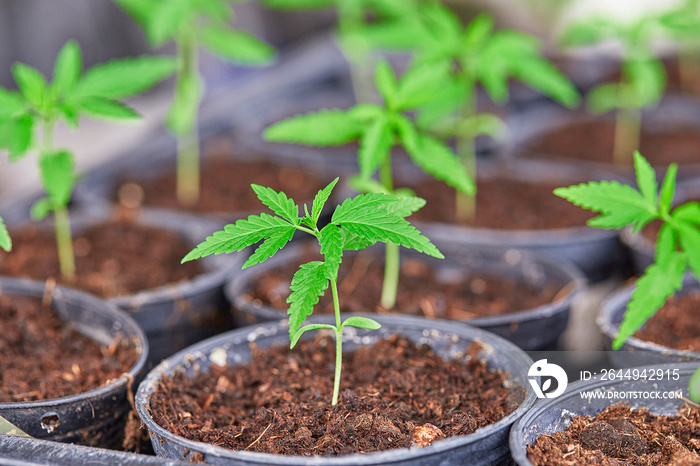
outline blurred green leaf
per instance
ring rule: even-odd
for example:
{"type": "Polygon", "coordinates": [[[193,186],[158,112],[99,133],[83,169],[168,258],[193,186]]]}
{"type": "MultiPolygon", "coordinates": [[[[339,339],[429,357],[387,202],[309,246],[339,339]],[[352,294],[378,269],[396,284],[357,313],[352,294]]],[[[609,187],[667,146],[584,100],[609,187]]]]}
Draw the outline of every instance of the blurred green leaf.
{"type": "Polygon", "coordinates": [[[227,60],[234,62],[253,64],[262,64],[269,63],[273,58],[275,54],[275,49],[247,32],[229,29],[224,27],[216,26],[204,26],[201,30],[201,37],[202,45],[215,54],[227,60]]]}

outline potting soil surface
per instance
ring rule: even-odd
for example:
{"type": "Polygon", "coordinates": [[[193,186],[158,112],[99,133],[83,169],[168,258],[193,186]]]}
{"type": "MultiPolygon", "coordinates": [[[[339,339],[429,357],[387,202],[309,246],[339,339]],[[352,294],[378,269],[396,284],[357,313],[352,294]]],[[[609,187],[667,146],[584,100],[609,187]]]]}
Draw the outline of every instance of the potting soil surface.
{"type": "Polygon", "coordinates": [[[76,278],[74,282],[61,278],[55,236],[51,229],[38,230],[32,227],[12,232],[13,248],[11,253],[0,252],[0,274],[42,280],[54,277],[61,283],[90,292],[104,298],[125,295],[189,279],[203,272],[200,263],[190,262],[181,265],[180,261],[193,247],[175,233],[161,229],[143,226],[127,221],[113,221],[97,225],[74,237],[74,249],[76,261],[76,278]]]}
{"type": "MultiPolygon", "coordinates": [[[[562,288],[562,283],[550,283],[543,289],[495,276],[476,274],[456,277],[448,282],[440,281],[431,266],[417,259],[401,259],[397,304],[390,312],[436,318],[463,320],[479,317],[499,315],[531,309],[550,303],[562,288]]],[[[365,253],[344,257],[339,270],[338,289],[341,312],[353,314],[371,312],[388,313],[380,304],[384,272],[383,257],[365,253]]],[[[292,277],[301,264],[318,258],[311,256],[295,264],[277,268],[266,273],[254,281],[251,297],[271,305],[277,309],[286,310],[292,277]]],[[[333,314],[332,296],[327,292],[315,307],[316,312],[333,314]]]]}
{"type": "Polygon", "coordinates": [[[465,357],[445,362],[427,346],[417,346],[404,338],[394,337],[344,354],[340,401],[331,407],[335,343],[332,337],[317,335],[314,339],[303,340],[291,351],[288,345],[254,350],[254,359],[246,365],[227,367],[213,365],[210,372],[202,373],[191,379],[181,373],[161,382],[150,399],[151,412],[159,425],[181,436],[231,449],[291,455],[341,455],[407,447],[422,434],[439,438],[472,433],[480,427],[496,422],[514,410],[524,398],[524,388],[504,389],[505,374],[488,370],[484,362],[475,356],[478,349],[474,344],[465,357]]]}
{"type": "Polygon", "coordinates": [[[682,350],[700,351],[700,291],[695,291],[682,295],[677,295],[670,298],[645,325],[644,327],[635,333],[635,337],[667,347],[682,350]]]}
{"type": "Polygon", "coordinates": [[[308,170],[273,163],[263,160],[236,161],[222,157],[208,157],[202,165],[200,195],[196,204],[189,206],[182,206],[176,196],[176,176],[173,170],[151,180],[138,182],[143,191],[143,201],[144,205],[190,211],[200,214],[204,212],[214,213],[259,212],[265,208],[251,188],[251,182],[283,192],[289,197],[300,203],[311,201],[316,193],[328,183],[310,174],[308,170]]]}
{"type": "Polygon", "coordinates": [[[575,416],[567,430],[547,435],[542,435],[532,444],[527,447],[528,457],[532,463],[538,466],[587,465],[621,466],[628,465],[642,466],[685,465],[700,465],[700,410],[696,407],[685,406],[680,409],[676,416],[655,416],[643,408],[632,411],[626,402],[619,402],[612,405],[594,417],[590,416],[575,416]]]}
{"type": "MultiPolygon", "coordinates": [[[[576,184],[563,182],[559,183],[533,183],[507,178],[477,179],[476,216],[466,224],[476,227],[509,230],[542,230],[585,226],[587,220],[592,217],[591,213],[584,210],[553,194],[555,188],[576,184]]],[[[427,200],[427,206],[412,215],[411,220],[456,223],[456,197],[454,189],[437,180],[430,179],[414,187],[416,194],[427,200]]]]}
{"type": "MultiPolygon", "coordinates": [[[[526,145],[523,153],[536,156],[546,155],[612,164],[615,127],[614,120],[600,120],[580,121],[580,122],[552,130],[526,145]]],[[[700,131],[689,127],[680,127],[667,131],[653,131],[642,129],[640,145],[640,152],[653,166],[666,167],[674,162],[682,165],[698,163],[698,147],[700,147],[700,131]]],[[[630,153],[629,166],[632,167],[632,153],[630,153]]]]}
{"type": "Polygon", "coordinates": [[[0,295],[0,369],[0,402],[20,402],[50,399],[76,394],[100,387],[128,372],[139,357],[136,349],[125,340],[116,340],[111,346],[103,346],[84,336],[60,319],[50,307],[43,307],[40,299],[11,295],[0,295]]]}

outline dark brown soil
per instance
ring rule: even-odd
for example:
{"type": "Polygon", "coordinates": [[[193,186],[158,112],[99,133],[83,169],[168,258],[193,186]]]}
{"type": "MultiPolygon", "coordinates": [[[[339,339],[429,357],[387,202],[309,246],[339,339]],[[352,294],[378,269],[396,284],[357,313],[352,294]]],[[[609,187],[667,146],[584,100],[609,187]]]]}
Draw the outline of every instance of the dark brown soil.
{"type": "MultiPolygon", "coordinates": [[[[227,367],[212,366],[211,372],[199,374],[191,380],[181,373],[163,382],[149,400],[155,421],[169,430],[187,438],[232,449],[291,455],[337,455],[361,453],[405,447],[422,434],[437,434],[437,438],[468,434],[483,426],[496,422],[515,409],[523,398],[524,390],[509,391],[503,386],[506,374],[489,371],[480,359],[468,356],[451,361],[444,361],[427,346],[418,347],[403,338],[394,337],[344,355],[341,396],[337,407],[330,406],[333,382],[334,343],[331,337],[318,336],[314,340],[303,341],[292,351],[285,345],[254,352],[254,360],[245,366],[227,367]]],[[[469,353],[476,355],[474,345],[469,353]]]]}
{"type": "Polygon", "coordinates": [[[52,230],[29,228],[12,232],[13,248],[11,253],[0,252],[0,274],[42,280],[55,277],[59,282],[90,292],[104,298],[125,295],[189,279],[203,272],[199,263],[191,262],[181,265],[180,261],[193,247],[183,239],[169,231],[138,225],[131,222],[116,220],[89,228],[83,233],[74,237],[74,250],[76,258],[76,280],[69,282],[60,277],[60,272],[55,237],[52,230]]]}
{"type": "Polygon", "coordinates": [[[700,290],[686,294],[675,296],[669,299],[635,336],[643,340],[653,342],[666,347],[682,350],[700,351],[700,290]]]}
{"type": "MultiPolygon", "coordinates": [[[[587,220],[592,217],[590,213],[553,194],[555,188],[572,185],[576,183],[529,183],[511,179],[495,178],[487,180],[479,179],[477,183],[477,194],[476,217],[469,225],[477,227],[510,230],[530,230],[553,229],[584,226],[587,220]]],[[[426,206],[411,217],[416,220],[455,223],[455,190],[436,180],[430,179],[413,188],[417,195],[427,201],[426,206]]]]}
{"type": "MultiPolygon", "coordinates": [[[[200,197],[196,205],[184,207],[179,203],[176,194],[176,173],[171,171],[151,180],[140,182],[142,193],[135,196],[139,198],[142,194],[144,205],[190,211],[198,213],[215,213],[258,212],[264,208],[250,187],[252,182],[284,192],[289,197],[300,203],[311,201],[316,193],[328,183],[302,169],[282,165],[259,159],[235,160],[223,155],[232,150],[225,146],[217,148],[209,148],[210,156],[206,158],[201,168],[201,178],[200,197]]],[[[133,208],[133,183],[131,189],[126,189],[124,184],[119,192],[122,203],[133,208]]]]}
{"type": "Polygon", "coordinates": [[[575,416],[570,427],[564,431],[541,436],[527,448],[529,459],[537,466],[586,465],[621,466],[626,465],[645,466],[660,465],[700,465],[700,436],[700,412],[697,408],[685,407],[681,408],[676,416],[655,416],[643,408],[631,411],[627,402],[619,402],[612,405],[596,416],[575,416]]]}
{"type": "Polygon", "coordinates": [[[50,399],[78,394],[104,385],[128,372],[138,359],[137,351],[124,340],[121,345],[117,340],[108,347],[102,346],[79,333],[60,319],[50,307],[42,306],[41,300],[25,297],[0,295],[0,320],[2,327],[0,337],[0,402],[20,402],[50,399]]]}
{"type": "MultiPolygon", "coordinates": [[[[433,268],[418,259],[403,259],[401,263],[397,304],[390,312],[395,313],[462,320],[478,317],[500,315],[534,308],[552,302],[562,284],[551,284],[549,288],[542,290],[497,277],[480,275],[460,276],[458,281],[445,282],[438,279],[433,268]]],[[[341,311],[352,314],[370,312],[387,312],[379,303],[381,295],[384,272],[383,258],[365,253],[361,253],[354,256],[345,256],[339,272],[338,288],[341,311]]],[[[291,280],[299,265],[314,259],[308,256],[308,260],[276,269],[265,274],[253,283],[252,297],[281,310],[289,308],[286,301],[291,280]]],[[[317,312],[333,314],[333,305],[330,293],[326,293],[315,308],[317,312]]]]}
{"type": "MultiPolygon", "coordinates": [[[[608,120],[598,119],[578,122],[549,132],[527,145],[524,150],[524,154],[538,156],[545,155],[612,164],[613,162],[614,120],[608,120]]],[[[687,127],[677,127],[673,131],[663,132],[653,132],[642,129],[640,151],[653,166],[666,167],[674,161],[680,165],[700,163],[700,132],[693,128],[687,127]]]]}

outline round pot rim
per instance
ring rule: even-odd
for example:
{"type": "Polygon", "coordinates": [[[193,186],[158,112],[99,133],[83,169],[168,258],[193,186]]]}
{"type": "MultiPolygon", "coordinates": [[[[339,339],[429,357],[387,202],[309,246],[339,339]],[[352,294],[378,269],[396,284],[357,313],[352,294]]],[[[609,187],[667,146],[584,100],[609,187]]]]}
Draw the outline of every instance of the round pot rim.
{"type": "MultiPolygon", "coordinates": [[[[540,414],[550,408],[554,405],[572,399],[580,400],[580,392],[584,390],[590,390],[603,389],[607,387],[614,387],[623,383],[628,383],[631,381],[626,379],[606,380],[599,380],[599,376],[588,380],[581,380],[571,383],[560,397],[539,400],[519,419],[515,422],[510,431],[509,438],[509,445],[512,457],[519,466],[532,465],[527,456],[526,448],[521,448],[524,443],[523,431],[530,422],[535,420],[540,414]]],[[[637,367],[636,369],[645,370],[666,369],[670,367],[674,369],[679,369],[680,375],[691,374],[697,370],[697,362],[673,362],[665,364],[657,364],[637,367]]]]}
{"type": "MultiPolygon", "coordinates": [[[[171,361],[186,359],[195,353],[208,354],[212,348],[224,347],[232,340],[238,337],[249,342],[255,341],[255,336],[286,325],[282,322],[270,322],[234,330],[208,339],[184,349],[163,361],[149,373],[139,387],[136,396],[136,407],[138,415],[148,428],[167,440],[174,441],[196,451],[205,451],[208,455],[260,464],[276,464],[299,465],[313,464],[332,465],[371,464],[393,464],[409,459],[415,459],[451,450],[474,442],[486,437],[503,426],[512,424],[528,410],[535,401],[535,394],[525,386],[526,397],[518,407],[498,422],[482,427],[472,434],[447,438],[426,447],[418,449],[401,448],[377,452],[328,457],[285,455],[231,450],[202,442],[185,439],[167,430],[155,422],[150,413],[150,390],[161,378],[177,369],[177,364],[171,366],[171,361]]],[[[427,331],[434,330],[463,337],[469,336],[493,347],[497,345],[513,355],[526,365],[525,372],[532,363],[531,358],[522,350],[510,342],[487,331],[469,326],[455,327],[452,322],[438,319],[429,320],[410,316],[397,316],[362,314],[352,314],[360,316],[372,317],[384,325],[395,322],[397,326],[408,326],[419,327],[427,331]]],[[[334,316],[314,316],[306,322],[323,321],[332,321],[334,316]]]]}
{"type": "MultiPolygon", "coordinates": [[[[636,288],[636,284],[632,284],[614,293],[605,300],[602,304],[596,322],[601,332],[612,341],[616,337],[619,326],[612,324],[612,316],[618,312],[621,308],[626,308],[627,303],[631,300],[632,294],[636,288]]],[[[624,346],[628,346],[630,349],[650,351],[676,357],[683,358],[700,359],[700,352],[674,349],[655,343],[642,340],[634,336],[629,336],[625,342],[624,346]]]]}
{"type": "MultiPolygon", "coordinates": [[[[445,320],[473,326],[519,323],[538,319],[542,317],[554,314],[557,310],[570,307],[585,290],[588,280],[580,270],[571,261],[556,260],[542,254],[520,249],[489,246],[488,254],[505,254],[509,251],[517,251],[521,256],[539,264],[555,270],[565,276],[567,280],[563,283],[562,288],[571,287],[570,291],[562,298],[534,308],[520,310],[500,315],[475,317],[467,320],[451,320],[443,318],[431,319],[429,320],[445,320]]],[[[265,274],[268,270],[264,268],[250,268],[241,271],[229,280],[224,287],[224,292],[231,303],[237,307],[249,307],[264,308],[279,313],[281,319],[285,319],[288,312],[265,303],[258,305],[252,303],[245,299],[241,291],[244,283],[265,274]]],[[[484,248],[476,246],[469,248],[484,253],[484,248]]],[[[406,316],[406,314],[396,313],[389,313],[385,315],[406,316]]],[[[296,250],[289,250],[285,254],[292,255],[296,250]]],[[[297,243],[297,248],[303,248],[305,244],[297,243]]],[[[418,255],[414,257],[420,260],[424,256],[418,255]]],[[[382,314],[368,312],[367,314],[378,315],[382,314]]],[[[455,246],[448,245],[445,250],[455,246]]],[[[313,244],[313,239],[308,241],[313,244]]]]}
{"type": "MultiPolygon", "coordinates": [[[[135,380],[145,367],[149,351],[148,341],[142,329],[128,313],[117,308],[106,300],[102,300],[88,293],[59,285],[52,292],[52,300],[69,298],[79,300],[90,304],[90,308],[92,312],[111,318],[115,322],[120,322],[136,335],[141,350],[137,359],[129,371],[121,375],[116,379],[99,387],[77,394],[37,401],[9,402],[0,402],[0,409],[17,409],[50,407],[60,404],[69,404],[87,398],[104,395],[119,387],[127,385],[135,380]]],[[[0,292],[4,286],[8,286],[13,289],[5,294],[41,298],[45,291],[45,282],[36,281],[22,278],[0,277],[0,292]]]]}

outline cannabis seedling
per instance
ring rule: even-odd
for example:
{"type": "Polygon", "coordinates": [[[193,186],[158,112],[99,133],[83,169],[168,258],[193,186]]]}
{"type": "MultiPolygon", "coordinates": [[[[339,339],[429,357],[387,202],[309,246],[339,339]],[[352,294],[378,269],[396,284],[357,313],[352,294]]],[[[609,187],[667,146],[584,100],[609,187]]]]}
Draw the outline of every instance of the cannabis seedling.
{"type": "Polygon", "coordinates": [[[0,248],[8,252],[12,249],[12,243],[11,238],[8,231],[3,219],[0,216],[0,248]]]}
{"type": "MultiPolygon", "coordinates": [[[[675,192],[677,164],[670,165],[659,190],[654,170],[645,158],[635,151],[634,160],[638,189],[613,181],[591,182],[565,188],[557,188],[554,193],[581,207],[602,214],[588,221],[589,226],[607,229],[620,229],[631,225],[634,233],[638,232],[652,220],[658,219],[663,222],[657,239],[654,263],[648,267],[637,282],[618,332],[613,342],[613,349],[619,349],[629,337],[642,327],[675,292],[681,289],[685,273],[689,270],[700,280],[700,203],[689,202],[672,209],[672,203],[675,192]]],[[[700,401],[700,369],[691,378],[691,396],[700,401]]]]}
{"type": "Polygon", "coordinates": [[[315,196],[310,213],[304,204],[304,216],[299,216],[299,206],[282,192],[276,192],[270,188],[253,184],[252,188],[262,203],[274,212],[276,216],[264,213],[239,220],[209,237],[186,256],[183,262],[216,254],[238,251],[263,241],[242,267],[244,268],[266,261],[290,241],[297,230],[310,234],[318,240],[324,261],[314,261],[301,265],[291,281],[291,293],[287,300],[290,305],[288,310],[289,318],[291,347],[295,346],[302,334],[310,330],[329,329],[334,331],[336,342],[335,374],[332,404],[337,404],[340,385],[342,361],[342,339],[343,329],[348,326],[369,329],[378,329],[380,324],[369,318],[353,316],[341,321],[337,284],[338,272],[343,256],[343,251],[364,249],[377,242],[394,243],[439,258],[444,258],[434,245],[403,218],[421,207],[424,203],[417,204],[414,199],[402,199],[387,194],[369,193],[346,200],[335,209],[330,223],[319,230],[318,222],[323,208],[337,182],[337,178],[315,196]],[[332,294],[336,325],[316,324],[301,326],[330,284],[332,294]]]}
{"type": "Polygon", "coordinates": [[[187,206],[195,204],[199,198],[200,186],[199,136],[197,124],[198,110],[202,94],[202,86],[198,72],[198,49],[200,45],[212,53],[230,62],[254,65],[270,63],[275,53],[272,47],[246,32],[229,28],[228,23],[233,19],[233,12],[229,4],[232,0],[113,0],[120,6],[144,29],[147,39],[152,46],[159,47],[171,40],[175,41],[177,48],[178,69],[175,97],[167,117],[167,126],[177,137],[178,144],[177,179],[177,196],[180,203],[187,206]]]}
{"type": "MultiPolygon", "coordinates": [[[[317,146],[338,146],[359,140],[358,161],[361,174],[353,179],[354,187],[361,191],[406,195],[394,188],[391,158],[392,147],[399,145],[404,147],[414,162],[426,172],[463,192],[474,193],[475,186],[455,155],[447,145],[427,133],[417,128],[410,116],[403,113],[418,108],[429,100],[444,71],[439,68],[420,67],[409,70],[399,81],[386,61],[381,61],[376,64],[375,78],[376,86],[383,99],[383,105],[361,103],[348,110],[324,110],[314,113],[299,115],[272,125],[265,130],[264,137],[267,141],[296,143],[317,146]],[[371,178],[378,169],[380,176],[379,184],[371,178]]],[[[381,303],[387,310],[395,305],[399,273],[399,252],[397,243],[389,242],[386,247],[385,272],[381,303]]]]}
{"type": "MultiPolygon", "coordinates": [[[[580,100],[578,92],[568,79],[540,54],[540,41],[532,36],[515,30],[494,30],[494,21],[491,15],[481,14],[465,27],[451,10],[437,1],[430,1],[420,7],[421,17],[427,38],[417,53],[417,67],[438,67],[448,71],[445,82],[433,91],[433,98],[421,108],[417,120],[422,127],[435,129],[436,125],[442,126],[439,132],[443,138],[456,138],[457,151],[466,169],[472,178],[476,179],[476,170],[474,138],[482,133],[495,137],[505,128],[503,122],[495,115],[477,111],[477,86],[481,85],[496,104],[502,104],[508,101],[508,84],[510,79],[516,79],[569,107],[577,106],[580,100]]],[[[469,194],[458,194],[456,216],[459,222],[465,222],[473,218],[475,209],[474,197],[469,194]]]]}
{"type": "Polygon", "coordinates": [[[97,65],[82,74],[82,56],[78,44],[69,40],[60,51],[55,62],[52,83],[48,83],[44,76],[32,67],[17,62],[11,69],[20,92],[15,92],[0,88],[0,150],[8,151],[10,163],[20,159],[36,146],[38,150],[38,163],[41,182],[47,194],[32,207],[32,216],[39,220],[53,211],[61,273],[66,279],[73,279],[75,268],[67,206],[77,177],[74,171],[74,156],[69,150],[55,149],[53,139],[54,127],[58,121],[63,121],[72,129],[78,128],[80,116],[112,120],[132,120],[140,117],[137,112],[119,100],[143,92],[174,72],[175,64],[172,59],[165,57],[143,57],[120,59],[97,65]],[[35,133],[41,129],[41,144],[35,144],[35,133]]]}
{"type": "Polygon", "coordinates": [[[335,8],[338,17],[337,33],[340,43],[349,62],[352,85],[357,103],[371,101],[370,80],[366,79],[371,73],[369,54],[374,49],[388,49],[411,50],[417,47],[422,40],[420,25],[417,12],[420,0],[264,0],[265,6],[282,10],[308,10],[328,8],[335,8]],[[369,16],[374,18],[371,22],[369,16]]]}
{"type": "Polygon", "coordinates": [[[663,65],[652,49],[652,42],[659,29],[658,18],[649,16],[630,23],[613,21],[607,18],[594,18],[572,25],[566,30],[561,38],[562,45],[572,47],[591,45],[612,39],[620,43],[622,47],[622,58],[620,83],[604,83],[589,92],[586,97],[588,106],[592,112],[601,114],[613,110],[617,110],[613,158],[616,165],[627,166],[633,164],[628,155],[639,149],[641,125],[641,109],[655,105],[660,100],[665,90],[666,76],[663,65]]]}

